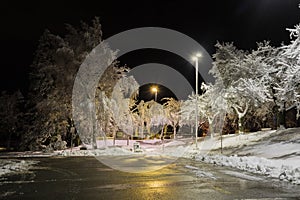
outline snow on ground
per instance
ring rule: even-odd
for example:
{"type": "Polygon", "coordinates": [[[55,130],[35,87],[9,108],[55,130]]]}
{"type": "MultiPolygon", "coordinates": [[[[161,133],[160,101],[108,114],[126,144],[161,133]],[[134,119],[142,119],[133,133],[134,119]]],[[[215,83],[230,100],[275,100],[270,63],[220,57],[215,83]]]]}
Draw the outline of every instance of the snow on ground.
{"type": "MultiPolygon", "coordinates": [[[[247,145],[255,144],[260,141],[271,136],[273,134],[277,132],[275,130],[271,130],[269,131],[260,131],[251,133],[236,135],[238,134],[231,135],[227,135],[223,136],[222,140],[222,144],[223,148],[235,148],[238,146],[243,146],[247,145]]],[[[216,142],[215,141],[215,145],[212,149],[212,150],[219,149],[221,146],[221,141],[219,137],[218,138],[214,138],[216,142]]]]}
{"type": "Polygon", "coordinates": [[[196,176],[199,177],[204,178],[208,178],[216,180],[217,179],[212,173],[203,171],[204,170],[201,170],[197,167],[192,166],[188,165],[185,166],[185,167],[195,172],[196,176]]]}
{"type": "Polygon", "coordinates": [[[131,155],[132,153],[131,151],[124,148],[118,147],[112,147],[112,148],[94,149],[83,150],[79,150],[78,148],[69,149],[61,151],[58,151],[56,152],[58,156],[99,156],[103,155],[104,156],[109,155],[116,156],[123,155],[123,156],[127,155],[131,155]]]}
{"type": "Polygon", "coordinates": [[[253,173],[265,175],[269,177],[276,178],[294,183],[295,184],[300,184],[300,131],[299,127],[294,129],[290,129],[275,131],[262,132],[224,137],[223,143],[224,153],[220,154],[220,145],[215,145],[210,153],[206,154],[200,153],[195,150],[187,152],[186,157],[194,158],[197,161],[236,168],[253,173]]]}
{"type": "Polygon", "coordinates": [[[38,163],[37,161],[21,160],[4,159],[0,159],[0,177],[8,174],[21,173],[27,172],[32,166],[38,163]]]}
{"type": "Polygon", "coordinates": [[[114,147],[112,140],[101,141],[97,141],[97,145],[98,149],[94,149],[90,146],[86,146],[88,150],[80,150],[79,151],[80,147],[76,147],[72,149],[69,149],[61,151],[55,151],[52,155],[65,156],[102,156],[100,155],[106,156],[110,155],[115,156],[123,156],[135,154],[138,154],[150,156],[163,155],[167,156],[180,157],[189,149],[189,146],[187,145],[185,140],[166,140],[163,142],[157,139],[152,140],[143,140],[139,141],[133,140],[129,140],[127,144],[127,140],[116,140],[114,147]],[[133,149],[134,143],[138,143],[140,147],[139,151],[135,152],[133,149]]]}
{"type": "MultiPolygon", "coordinates": [[[[221,144],[220,137],[215,136],[214,138],[207,137],[204,139],[199,139],[198,148],[195,148],[195,144],[191,144],[192,140],[167,140],[163,141],[155,139],[139,141],[140,147],[140,152],[133,152],[133,146],[136,141],[130,140],[128,145],[126,140],[116,140],[116,146],[112,146],[112,140],[107,140],[105,145],[105,141],[98,141],[97,145],[99,149],[80,150],[78,147],[61,151],[56,151],[52,153],[34,152],[26,152],[16,153],[15,157],[64,156],[96,156],[107,155],[118,156],[143,155],[162,155],[176,157],[182,157],[195,159],[196,161],[231,167],[257,174],[265,175],[269,177],[276,178],[298,184],[300,184],[300,128],[289,129],[276,131],[261,131],[253,133],[249,133],[238,135],[230,135],[222,137],[223,155],[220,150],[221,144]]],[[[11,161],[1,160],[0,166],[2,175],[14,171],[20,171],[27,168],[30,164],[25,161],[11,161]]],[[[196,176],[205,177],[210,177],[210,175],[198,169],[191,169],[196,171],[196,176]]],[[[242,176],[242,174],[230,174],[237,176],[242,176]]],[[[187,166],[189,169],[191,166],[187,166]]]]}

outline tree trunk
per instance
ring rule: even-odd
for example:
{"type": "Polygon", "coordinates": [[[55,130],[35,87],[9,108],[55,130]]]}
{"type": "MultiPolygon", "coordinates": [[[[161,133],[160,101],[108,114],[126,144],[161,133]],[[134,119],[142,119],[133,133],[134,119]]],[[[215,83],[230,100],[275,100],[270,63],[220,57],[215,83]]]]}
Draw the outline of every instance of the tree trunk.
{"type": "Polygon", "coordinates": [[[146,134],[151,135],[151,131],[150,127],[151,129],[150,122],[151,121],[147,121],[147,127],[146,125],[147,131],[148,133],[146,134]]]}
{"type": "Polygon", "coordinates": [[[284,101],[283,108],[280,109],[278,114],[279,116],[278,115],[279,123],[279,127],[282,128],[286,128],[286,104],[284,101]]]}
{"type": "Polygon", "coordinates": [[[95,129],[93,129],[93,134],[92,143],[93,149],[97,149],[97,145],[96,138],[95,129]]]}
{"type": "Polygon", "coordinates": [[[145,129],[144,124],[139,128],[141,128],[140,133],[140,138],[143,138],[144,134],[144,127],[145,129]]]}
{"type": "Polygon", "coordinates": [[[91,118],[90,119],[92,123],[92,147],[93,149],[97,149],[96,136],[96,122],[97,124],[96,119],[96,114],[94,109],[94,105],[95,106],[93,101],[91,101],[89,105],[90,110],[90,114],[91,118]]]}
{"type": "Polygon", "coordinates": [[[239,134],[240,134],[244,133],[243,126],[243,117],[238,117],[238,130],[239,134]]]}
{"type": "Polygon", "coordinates": [[[136,138],[139,134],[139,126],[136,126],[135,128],[135,132],[134,136],[136,136],[136,138]]]}
{"type": "Polygon", "coordinates": [[[113,146],[115,146],[116,135],[116,131],[114,131],[113,134],[113,146]]]}
{"type": "Polygon", "coordinates": [[[164,134],[164,125],[161,130],[161,132],[160,136],[161,140],[163,140],[164,134]]]}
{"type": "Polygon", "coordinates": [[[221,138],[221,154],[223,154],[223,137],[222,134],[223,136],[222,132],[222,130],[220,134],[221,138]]]}
{"type": "Polygon", "coordinates": [[[10,150],[11,144],[11,140],[12,132],[10,131],[8,136],[7,143],[7,147],[6,147],[9,152],[10,150]]]}
{"type": "Polygon", "coordinates": [[[278,112],[279,126],[281,128],[286,128],[286,111],[284,110],[282,110],[278,112]]]}
{"type": "Polygon", "coordinates": [[[243,112],[242,110],[243,109],[236,106],[233,106],[233,107],[236,112],[238,116],[238,132],[239,134],[243,133],[242,130],[243,130],[243,126],[242,119],[246,114],[248,110],[249,106],[247,102],[246,105],[246,106],[243,112]]]}
{"type": "Polygon", "coordinates": [[[164,125],[161,130],[161,135],[160,136],[162,144],[162,149],[164,152],[164,125]]]}
{"type": "Polygon", "coordinates": [[[73,143],[73,133],[71,131],[71,142],[70,140],[71,151],[72,153],[73,143]]]}
{"type": "Polygon", "coordinates": [[[177,136],[176,135],[177,131],[176,130],[176,125],[173,126],[173,132],[174,138],[175,140],[177,136]]]}
{"type": "Polygon", "coordinates": [[[278,114],[279,116],[278,112],[278,108],[275,104],[275,106],[273,106],[272,110],[273,116],[272,121],[273,119],[272,123],[273,122],[272,126],[272,130],[277,130],[278,124],[278,114]]]}
{"type": "Polygon", "coordinates": [[[213,137],[213,124],[212,126],[213,119],[208,118],[209,124],[209,132],[211,136],[212,139],[213,137]]]}
{"type": "MultiPolygon", "coordinates": [[[[300,117],[300,102],[299,105],[296,106],[296,120],[299,121],[300,117]]],[[[298,126],[298,123],[297,124],[298,126]]]]}

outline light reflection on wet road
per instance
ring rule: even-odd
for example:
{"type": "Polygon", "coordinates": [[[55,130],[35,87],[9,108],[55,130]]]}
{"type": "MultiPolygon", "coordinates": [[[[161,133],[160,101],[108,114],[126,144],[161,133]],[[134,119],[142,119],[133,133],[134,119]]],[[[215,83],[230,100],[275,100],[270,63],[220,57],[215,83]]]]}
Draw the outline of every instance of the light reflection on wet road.
{"type": "Polygon", "coordinates": [[[40,199],[44,200],[51,199],[186,199],[207,199],[211,200],[216,199],[254,199],[267,198],[300,199],[300,186],[292,185],[288,183],[243,173],[239,171],[237,172],[232,169],[214,166],[185,159],[179,159],[174,163],[158,171],[141,173],[127,173],[114,170],[102,164],[93,157],[70,157],[68,158],[34,158],[41,162],[33,168],[31,173],[8,176],[0,180],[0,198],[5,199],[40,199]],[[214,175],[215,179],[205,175],[206,173],[214,175]],[[202,174],[196,168],[201,169],[202,174]],[[242,178],[237,178],[240,174],[242,178]]]}

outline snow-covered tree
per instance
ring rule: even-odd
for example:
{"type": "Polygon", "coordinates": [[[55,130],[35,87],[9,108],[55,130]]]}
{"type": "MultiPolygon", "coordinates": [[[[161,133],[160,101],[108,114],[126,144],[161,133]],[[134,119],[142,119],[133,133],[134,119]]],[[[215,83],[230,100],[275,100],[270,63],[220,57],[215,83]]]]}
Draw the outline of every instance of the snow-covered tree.
{"type": "Polygon", "coordinates": [[[221,81],[223,87],[227,88],[231,86],[233,81],[234,83],[238,78],[245,77],[249,75],[241,63],[245,55],[245,51],[239,50],[232,44],[234,43],[226,43],[222,44],[218,42],[215,46],[216,48],[216,52],[213,56],[214,62],[213,61],[213,66],[209,73],[210,73],[215,77],[216,81],[221,81]]]}
{"type": "Polygon", "coordinates": [[[281,116],[281,125],[285,126],[285,111],[290,107],[296,106],[297,110],[297,118],[299,117],[300,109],[300,35],[299,33],[300,29],[300,25],[296,25],[294,29],[287,29],[290,33],[291,43],[288,45],[284,45],[279,48],[280,53],[278,56],[276,68],[276,77],[273,78],[280,81],[274,81],[274,87],[276,100],[276,104],[278,105],[281,116]]]}
{"type": "Polygon", "coordinates": [[[137,106],[137,113],[135,113],[136,120],[135,120],[138,124],[137,129],[137,133],[135,134],[137,134],[141,137],[143,138],[144,136],[145,123],[146,121],[148,107],[148,103],[146,103],[143,99],[137,106]]]}
{"type": "Polygon", "coordinates": [[[274,107],[274,103],[272,101],[268,101],[261,104],[258,104],[257,107],[250,107],[247,113],[244,117],[244,129],[252,132],[261,130],[261,128],[267,128],[265,127],[271,128],[275,128],[274,119],[274,115],[277,114],[273,112],[274,107]]]}
{"type": "MultiPolygon", "coordinates": [[[[179,126],[182,126],[186,125],[190,127],[191,129],[191,133],[193,133],[193,129],[195,126],[196,111],[195,106],[196,99],[195,94],[191,94],[188,99],[184,101],[181,102],[180,115],[179,126]]],[[[199,108],[198,111],[198,115],[199,117],[200,110],[199,108]]],[[[199,94],[198,96],[198,103],[199,101],[199,94]]],[[[199,106],[199,103],[198,104],[199,106]]]]}
{"type": "Polygon", "coordinates": [[[148,103],[150,104],[149,109],[150,119],[151,117],[149,124],[149,128],[147,129],[151,130],[152,133],[153,131],[154,130],[161,130],[161,137],[163,137],[163,129],[164,125],[168,123],[168,119],[166,115],[165,111],[162,105],[152,100],[148,103]],[[155,129],[156,128],[158,129],[155,129]]]}
{"type": "Polygon", "coordinates": [[[250,53],[237,50],[232,44],[217,44],[218,49],[214,56],[215,60],[211,72],[216,79],[216,84],[219,84],[223,88],[221,93],[227,101],[227,105],[235,110],[239,120],[239,130],[242,130],[242,119],[245,115],[250,107],[256,106],[270,100],[268,85],[270,78],[268,69],[269,65],[265,60],[265,55],[273,48],[268,48],[270,44],[266,43],[258,43],[258,48],[250,53]]]}
{"type": "Polygon", "coordinates": [[[176,131],[178,124],[179,126],[180,114],[180,102],[176,100],[173,98],[164,98],[168,101],[163,104],[166,116],[168,119],[168,124],[170,124],[173,128],[174,139],[175,137],[176,139],[176,131]]]}
{"type": "Polygon", "coordinates": [[[209,131],[211,135],[212,138],[215,131],[220,131],[221,134],[222,122],[220,122],[224,119],[227,109],[227,104],[225,100],[223,92],[224,92],[224,89],[222,85],[219,85],[219,81],[214,84],[215,85],[202,83],[201,88],[203,92],[203,94],[198,98],[198,102],[199,108],[201,115],[206,117],[209,123],[209,131]],[[221,121],[218,123],[216,123],[216,120],[221,121]]]}
{"type": "MultiPolygon", "coordinates": [[[[216,46],[217,49],[215,54],[213,56],[214,59],[213,66],[210,72],[216,79],[214,88],[219,88],[219,95],[226,99],[228,107],[234,108],[240,118],[245,114],[248,108],[248,104],[247,99],[242,100],[237,92],[237,87],[240,82],[240,78],[245,78],[249,76],[249,71],[244,66],[243,60],[245,57],[246,52],[239,50],[231,43],[227,43],[223,44],[217,43],[216,46]]],[[[213,95],[215,93],[211,91],[209,94],[213,95]]],[[[210,121],[214,118],[212,117],[214,116],[210,117],[210,121]]],[[[209,98],[213,101],[215,99],[209,98]]]]}
{"type": "Polygon", "coordinates": [[[240,132],[243,127],[242,126],[242,120],[250,108],[251,107],[257,107],[261,104],[269,100],[267,95],[268,91],[267,89],[267,85],[264,84],[260,82],[260,80],[247,79],[247,80],[243,79],[239,79],[238,81],[233,84],[233,86],[230,86],[226,91],[225,97],[229,106],[233,108],[237,114],[239,122],[239,130],[240,132]]]}
{"type": "MultiPolygon", "coordinates": [[[[222,85],[219,85],[216,81],[215,85],[202,83],[201,88],[203,94],[199,95],[197,99],[198,113],[197,113],[199,121],[197,122],[197,126],[199,126],[200,122],[208,121],[210,126],[209,132],[211,133],[211,137],[213,137],[213,134],[216,130],[221,132],[222,124],[218,123],[218,124],[215,123],[217,119],[223,119],[225,116],[227,108],[226,102],[222,93],[224,89],[222,85]]],[[[196,97],[194,93],[193,95],[189,96],[189,99],[182,102],[181,106],[180,115],[180,125],[188,125],[195,128],[195,107],[196,97]]]]}
{"type": "Polygon", "coordinates": [[[108,136],[112,136],[114,132],[114,125],[112,108],[112,104],[111,99],[106,96],[104,91],[99,91],[101,90],[97,91],[96,100],[96,109],[97,114],[96,114],[100,129],[99,130],[99,135],[104,138],[105,142],[106,137],[108,136]]]}
{"type": "Polygon", "coordinates": [[[119,80],[115,86],[112,95],[111,103],[112,105],[111,107],[113,115],[112,116],[116,124],[115,131],[114,129],[113,136],[115,139],[116,135],[116,131],[119,130],[123,131],[124,133],[128,135],[132,135],[133,131],[133,123],[131,115],[132,113],[130,108],[130,104],[131,98],[134,98],[134,96],[138,90],[139,86],[135,79],[131,76],[129,77],[125,76],[119,80]]]}
{"type": "MultiPolygon", "coordinates": [[[[55,142],[61,143],[72,139],[69,138],[71,127],[74,127],[72,116],[72,110],[71,106],[72,100],[72,91],[75,78],[79,67],[90,52],[95,47],[101,42],[102,38],[101,26],[98,18],[95,18],[90,25],[83,22],[79,27],[74,27],[70,25],[66,25],[66,33],[63,37],[52,34],[50,31],[46,30],[40,39],[33,63],[30,68],[30,83],[28,95],[29,100],[26,109],[27,113],[31,116],[31,120],[25,134],[22,144],[23,149],[41,149],[43,144],[50,148],[56,148],[55,142]]],[[[119,69],[114,62],[113,65],[106,70],[110,81],[104,77],[102,82],[100,78],[99,87],[100,91],[104,91],[108,97],[119,76],[119,69]]],[[[93,136],[84,135],[84,131],[77,130],[83,137],[83,142],[95,144],[96,130],[96,120],[92,124],[83,124],[88,122],[84,113],[82,115],[78,114],[78,116],[82,116],[79,123],[88,129],[93,129],[93,136]]],[[[94,103],[97,108],[98,94],[89,96],[89,101],[79,103],[88,108],[93,108],[94,103]],[[94,100],[96,96],[96,103],[94,100]]],[[[86,94],[77,93],[78,99],[86,94]]],[[[111,51],[105,51],[112,57],[109,59],[113,60],[113,54],[109,54],[111,51]]]]}

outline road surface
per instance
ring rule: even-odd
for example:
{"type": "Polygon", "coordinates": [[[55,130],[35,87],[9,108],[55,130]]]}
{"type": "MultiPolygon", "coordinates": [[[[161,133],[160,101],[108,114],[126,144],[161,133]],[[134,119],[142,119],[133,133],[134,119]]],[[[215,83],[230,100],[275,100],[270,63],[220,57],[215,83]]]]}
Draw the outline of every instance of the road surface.
{"type": "Polygon", "coordinates": [[[216,199],[293,199],[300,199],[300,186],[247,173],[230,168],[215,166],[196,162],[191,160],[180,158],[174,163],[157,171],[140,173],[127,173],[114,170],[104,165],[93,157],[54,157],[50,158],[27,158],[33,160],[37,160],[40,162],[28,173],[9,176],[0,178],[0,198],[5,199],[37,199],[41,200],[56,199],[58,200],[63,199],[128,199],[132,200],[155,199],[182,199],[186,200],[193,199],[207,199],[211,200],[216,199]]]}

